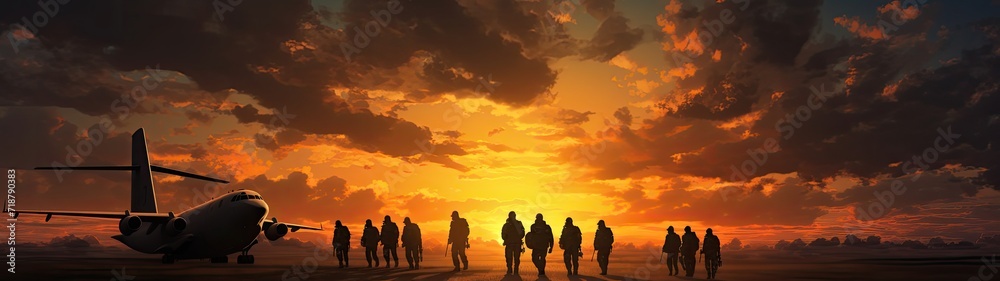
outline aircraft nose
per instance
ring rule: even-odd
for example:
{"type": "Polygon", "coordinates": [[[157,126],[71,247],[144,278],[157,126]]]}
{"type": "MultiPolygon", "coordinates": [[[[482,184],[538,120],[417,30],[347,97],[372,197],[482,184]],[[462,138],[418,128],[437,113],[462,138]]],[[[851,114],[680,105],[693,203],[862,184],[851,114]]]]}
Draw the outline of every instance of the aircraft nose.
{"type": "Polygon", "coordinates": [[[263,218],[267,215],[268,211],[268,207],[266,203],[260,200],[245,200],[245,204],[250,210],[249,212],[253,214],[255,218],[259,218],[257,219],[263,218]]]}

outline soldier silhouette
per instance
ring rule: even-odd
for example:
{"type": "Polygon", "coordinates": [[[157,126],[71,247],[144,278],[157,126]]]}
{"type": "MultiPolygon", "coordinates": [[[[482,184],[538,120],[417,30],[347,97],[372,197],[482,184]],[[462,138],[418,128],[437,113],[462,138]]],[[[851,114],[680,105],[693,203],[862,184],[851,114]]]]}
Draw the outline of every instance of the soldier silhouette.
{"type": "Polygon", "coordinates": [[[578,226],[573,225],[573,219],[568,217],[565,222],[559,241],[560,248],[564,250],[564,263],[567,269],[567,275],[570,276],[577,275],[579,266],[579,258],[582,254],[581,243],[582,245],[582,233],[578,226]]]}
{"type": "Polygon", "coordinates": [[[350,232],[347,226],[342,225],[341,221],[337,220],[335,223],[334,233],[332,242],[339,265],[338,268],[349,267],[349,257],[348,253],[350,248],[350,232]]]}
{"type": "Polygon", "coordinates": [[[522,243],[522,239],[525,235],[525,230],[522,222],[516,219],[516,215],[514,211],[510,211],[508,218],[502,228],[501,235],[505,249],[505,257],[507,269],[507,274],[519,274],[520,256],[523,251],[522,243]]]}
{"type": "Polygon", "coordinates": [[[386,268],[390,268],[390,254],[395,264],[394,267],[398,267],[398,262],[397,249],[399,238],[399,230],[396,223],[392,222],[390,216],[386,215],[382,227],[380,241],[383,246],[383,253],[386,263],[386,268]]]}
{"type": "Polygon", "coordinates": [[[678,267],[679,254],[681,245],[681,240],[679,235],[675,233],[673,225],[667,228],[668,233],[665,238],[664,245],[662,251],[667,254],[667,266],[670,271],[670,275],[675,275],[679,274],[680,270],[678,267]]]}
{"type": "Polygon", "coordinates": [[[531,255],[532,261],[538,270],[538,276],[545,276],[546,254],[552,252],[554,245],[554,237],[550,226],[543,220],[543,216],[540,213],[536,215],[536,221],[531,225],[530,230],[525,237],[525,242],[532,251],[531,255]]]}
{"type": "Polygon", "coordinates": [[[720,241],[718,237],[714,235],[712,229],[708,228],[704,237],[702,251],[705,256],[705,266],[707,273],[707,279],[715,279],[715,276],[721,261],[721,250],[720,241]]]}
{"type": "Polygon", "coordinates": [[[402,247],[405,248],[404,253],[410,269],[419,269],[419,264],[422,259],[422,240],[420,228],[417,224],[411,222],[410,217],[404,217],[404,228],[402,234],[402,247]]]}
{"type": "Polygon", "coordinates": [[[468,270],[468,259],[466,253],[466,249],[470,247],[468,243],[468,238],[470,231],[467,219],[459,217],[459,213],[457,211],[453,211],[451,215],[452,219],[450,226],[449,237],[448,244],[452,244],[451,254],[454,266],[455,267],[453,271],[459,271],[462,269],[468,270]],[[459,259],[465,267],[460,268],[459,259]]]}
{"type": "Polygon", "coordinates": [[[597,260],[601,271],[600,275],[607,275],[609,258],[614,242],[614,236],[612,230],[606,226],[604,220],[600,220],[597,225],[598,227],[595,235],[594,244],[594,248],[597,252],[597,260]]]}
{"type": "Polygon", "coordinates": [[[693,277],[695,271],[696,257],[699,246],[699,240],[696,233],[692,232],[690,226],[685,226],[685,233],[682,237],[681,251],[683,255],[685,272],[687,277],[693,277]]]}
{"type": "Polygon", "coordinates": [[[368,219],[365,224],[363,235],[361,239],[361,244],[365,249],[365,253],[369,268],[372,268],[372,263],[373,259],[375,267],[379,266],[379,261],[377,253],[377,249],[380,241],[380,237],[378,229],[372,225],[372,221],[368,219]]]}

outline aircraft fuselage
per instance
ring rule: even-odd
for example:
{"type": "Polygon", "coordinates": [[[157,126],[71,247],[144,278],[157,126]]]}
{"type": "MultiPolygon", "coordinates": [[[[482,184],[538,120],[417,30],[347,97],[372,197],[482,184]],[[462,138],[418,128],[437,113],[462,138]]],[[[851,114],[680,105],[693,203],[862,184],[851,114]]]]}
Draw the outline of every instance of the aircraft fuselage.
{"type": "Polygon", "coordinates": [[[185,229],[175,234],[167,232],[165,223],[143,221],[140,228],[129,235],[120,234],[112,237],[138,252],[152,254],[169,254],[178,259],[195,259],[219,257],[239,252],[250,244],[262,232],[262,224],[268,213],[268,206],[258,193],[250,190],[237,190],[218,197],[182,212],[176,216],[182,218],[187,222],[185,229]]]}

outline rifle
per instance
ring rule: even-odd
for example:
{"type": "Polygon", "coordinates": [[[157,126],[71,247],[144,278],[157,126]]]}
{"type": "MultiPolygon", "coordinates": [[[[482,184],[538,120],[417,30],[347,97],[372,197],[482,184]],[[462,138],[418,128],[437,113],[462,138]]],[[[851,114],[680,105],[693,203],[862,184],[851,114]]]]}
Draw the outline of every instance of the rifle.
{"type": "Polygon", "coordinates": [[[700,251],[699,256],[698,264],[699,263],[701,263],[702,257],[704,253],[704,251],[700,251]]]}
{"type": "Polygon", "coordinates": [[[446,250],[444,254],[445,257],[447,257],[448,252],[448,248],[450,245],[450,243],[446,245],[446,250]]]}
{"type": "Polygon", "coordinates": [[[661,252],[661,254],[658,260],[658,262],[662,262],[663,254],[665,252],[661,252]]]}
{"type": "Polygon", "coordinates": [[[591,261],[593,261],[595,255],[597,250],[595,249],[593,253],[592,251],[592,256],[591,261]]]}

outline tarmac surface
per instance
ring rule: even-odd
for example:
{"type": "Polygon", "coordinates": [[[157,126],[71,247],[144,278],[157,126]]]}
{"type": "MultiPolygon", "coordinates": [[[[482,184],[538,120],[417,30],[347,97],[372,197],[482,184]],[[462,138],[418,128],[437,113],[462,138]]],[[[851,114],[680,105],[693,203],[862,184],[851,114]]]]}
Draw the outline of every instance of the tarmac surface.
{"type": "MultiPolygon", "coordinates": [[[[255,265],[235,264],[235,255],[231,255],[227,264],[213,264],[206,260],[181,260],[174,264],[162,264],[159,256],[138,254],[127,250],[69,251],[24,250],[17,260],[16,274],[3,273],[3,280],[278,280],[286,281],[325,280],[624,280],[705,280],[704,264],[698,264],[694,278],[668,276],[668,270],[653,250],[618,251],[613,254],[608,276],[601,276],[596,262],[590,262],[590,252],[581,258],[579,276],[567,276],[561,252],[557,251],[547,257],[547,276],[539,277],[527,254],[522,255],[520,275],[507,275],[501,251],[493,255],[483,251],[470,254],[470,271],[452,272],[451,260],[438,253],[425,252],[425,260],[419,270],[409,270],[404,257],[400,255],[400,268],[368,268],[361,250],[355,249],[351,252],[351,268],[338,268],[336,259],[325,249],[303,248],[262,251],[255,253],[255,265]]],[[[887,250],[833,248],[828,250],[797,251],[749,250],[722,253],[725,259],[716,280],[967,280],[978,275],[984,263],[996,257],[991,253],[997,250],[887,250]]],[[[994,274],[987,266],[985,273],[994,274]]]]}

